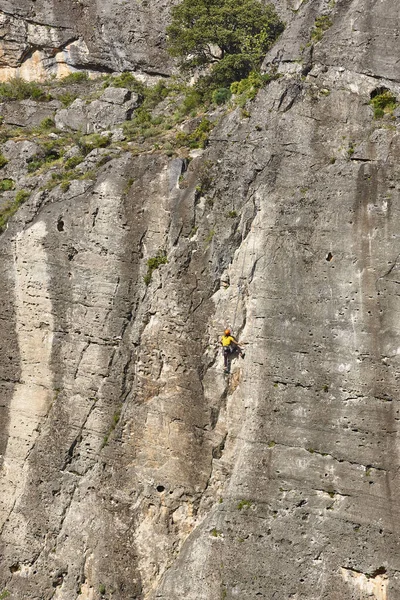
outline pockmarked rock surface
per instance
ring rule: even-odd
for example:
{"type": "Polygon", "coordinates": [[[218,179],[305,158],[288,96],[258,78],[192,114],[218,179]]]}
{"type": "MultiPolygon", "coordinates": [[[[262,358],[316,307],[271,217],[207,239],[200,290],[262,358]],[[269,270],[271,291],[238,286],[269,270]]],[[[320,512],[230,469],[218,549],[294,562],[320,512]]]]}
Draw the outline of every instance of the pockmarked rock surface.
{"type": "Polygon", "coordinates": [[[399,497],[399,386],[400,124],[395,112],[376,119],[369,99],[386,88],[400,101],[396,38],[399,22],[395,1],[288,2],[276,3],[288,21],[285,33],[264,61],[265,71],[273,67],[280,76],[259,92],[254,102],[226,113],[212,132],[208,147],[190,162],[156,152],[134,156],[126,150],[114,155],[88,178],[72,181],[68,189],[43,190],[27,173],[27,164],[37,150],[31,141],[8,142],[1,148],[8,161],[4,173],[32,192],[29,200],[10,221],[0,239],[1,361],[0,589],[16,599],[97,600],[101,598],[148,600],[290,599],[299,600],[397,600],[400,596],[399,497]],[[229,324],[246,348],[246,358],[233,360],[230,377],[223,377],[218,335],[229,324]],[[149,258],[167,257],[145,284],[149,258]],[[207,172],[207,191],[200,183],[207,172]]]}

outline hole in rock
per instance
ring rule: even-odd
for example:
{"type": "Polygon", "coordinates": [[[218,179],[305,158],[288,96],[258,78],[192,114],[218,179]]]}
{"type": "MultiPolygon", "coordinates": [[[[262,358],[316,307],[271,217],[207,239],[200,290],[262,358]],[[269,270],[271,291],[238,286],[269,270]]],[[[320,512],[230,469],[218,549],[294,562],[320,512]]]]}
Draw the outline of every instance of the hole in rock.
{"type": "Polygon", "coordinates": [[[11,573],[15,573],[19,571],[20,570],[20,566],[19,563],[15,563],[9,567],[9,569],[11,573]]]}
{"type": "Polygon", "coordinates": [[[381,566],[371,573],[371,578],[374,578],[378,576],[378,575],[382,575],[386,574],[386,568],[382,566],[381,566]]]}
{"type": "Polygon", "coordinates": [[[165,487],[161,485],[158,485],[156,488],[157,492],[161,493],[165,491],[165,487]]]}
{"type": "Polygon", "coordinates": [[[62,231],[64,231],[64,221],[60,218],[57,223],[57,230],[61,232],[62,231]]]}
{"type": "Polygon", "coordinates": [[[68,250],[67,258],[68,256],[68,261],[72,261],[78,252],[75,248],[74,249],[73,247],[68,250]]]}
{"type": "Polygon", "coordinates": [[[326,261],[331,262],[333,258],[333,256],[331,252],[329,252],[326,256],[326,261]]]}
{"type": "Polygon", "coordinates": [[[388,88],[383,86],[376,88],[370,93],[370,98],[371,100],[376,97],[389,92],[390,94],[391,92],[392,91],[388,88]]]}

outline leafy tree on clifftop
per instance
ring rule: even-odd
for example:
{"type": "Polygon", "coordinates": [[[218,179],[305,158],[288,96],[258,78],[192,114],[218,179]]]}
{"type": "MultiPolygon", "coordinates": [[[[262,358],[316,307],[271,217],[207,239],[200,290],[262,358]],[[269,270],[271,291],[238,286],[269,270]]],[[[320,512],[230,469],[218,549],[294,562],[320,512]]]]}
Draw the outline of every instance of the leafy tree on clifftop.
{"type": "Polygon", "coordinates": [[[184,0],[181,4],[171,9],[172,23],[167,29],[169,41],[169,51],[172,56],[181,58],[181,67],[190,70],[200,67],[211,66],[211,81],[217,85],[228,85],[232,82],[245,78],[251,71],[258,70],[265,55],[285,27],[272,5],[263,5],[257,0],[184,0]]]}

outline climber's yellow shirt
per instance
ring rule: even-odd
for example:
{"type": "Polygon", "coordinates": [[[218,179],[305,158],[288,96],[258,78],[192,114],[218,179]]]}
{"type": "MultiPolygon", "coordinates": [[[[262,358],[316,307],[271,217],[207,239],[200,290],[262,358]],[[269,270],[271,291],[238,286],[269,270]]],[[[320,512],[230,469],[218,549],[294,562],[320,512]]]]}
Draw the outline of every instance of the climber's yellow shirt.
{"type": "Polygon", "coordinates": [[[223,347],[226,347],[230,345],[232,341],[235,342],[235,339],[231,336],[227,336],[223,335],[221,339],[221,344],[222,342],[223,347]]]}

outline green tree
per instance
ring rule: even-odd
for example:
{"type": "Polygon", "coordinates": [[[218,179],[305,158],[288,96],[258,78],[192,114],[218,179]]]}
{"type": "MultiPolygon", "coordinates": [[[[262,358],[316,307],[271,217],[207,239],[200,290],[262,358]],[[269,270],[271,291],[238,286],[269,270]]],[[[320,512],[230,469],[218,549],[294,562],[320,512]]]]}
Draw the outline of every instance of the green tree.
{"type": "Polygon", "coordinates": [[[257,0],[184,0],[181,4],[171,9],[172,23],[167,29],[170,55],[181,59],[181,67],[192,71],[195,67],[211,66],[211,77],[217,86],[228,85],[233,81],[244,78],[253,70],[258,70],[266,53],[285,27],[272,5],[263,5],[257,0]]]}

